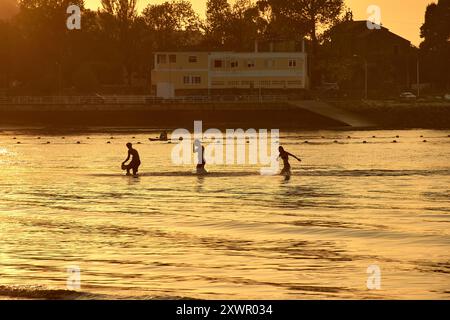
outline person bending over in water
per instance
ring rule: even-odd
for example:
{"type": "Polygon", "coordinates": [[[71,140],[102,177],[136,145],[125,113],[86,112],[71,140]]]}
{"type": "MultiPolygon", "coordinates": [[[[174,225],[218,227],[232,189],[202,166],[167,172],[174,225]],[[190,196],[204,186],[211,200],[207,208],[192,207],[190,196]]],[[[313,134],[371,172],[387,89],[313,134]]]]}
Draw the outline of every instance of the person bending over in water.
{"type": "Polygon", "coordinates": [[[198,154],[198,160],[196,170],[198,175],[199,174],[206,174],[207,172],[205,168],[206,162],[204,158],[204,154],[205,150],[204,145],[203,147],[201,143],[198,139],[196,140],[195,141],[193,147],[193,152],[198,154]]]}
{"type": "Polygon", "coordinates": [[[280,152],[278,159],[282,158],[284,166],[280,174],[283,175],[290,175],[291,171],[291,167],[289,163],[289,156],[290,156],[296,159],[300,162],[301,162],[301,159],[290,153],[284,150],[284,149],[281,145],[279,148],[279,154],[280,152]]]}
{"type": "Polygon", "coordinates": [[[141,163],[138,151],[133,148],[131,143],[127,143],[126,145],[128,149],[128,156],[126,160],[122,163],[122,168],[126,169],[127,171],[127,175],[130,175],[130,170],[134,171],[133,172],[133,175],[136,176],[138,172],[139,167],[141,163]],[[126,166],[125,164],[130,158],[131,157],[132,158],[130,163],[126,166]]]}

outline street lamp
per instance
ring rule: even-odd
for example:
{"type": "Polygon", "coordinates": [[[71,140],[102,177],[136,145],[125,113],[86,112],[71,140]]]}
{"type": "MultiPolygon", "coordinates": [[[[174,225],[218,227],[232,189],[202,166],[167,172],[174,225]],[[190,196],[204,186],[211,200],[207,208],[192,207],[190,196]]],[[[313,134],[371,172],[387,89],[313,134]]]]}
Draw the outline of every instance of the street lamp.
{"type": "Polygon", "coordinates": [[[365,68],[365,100],[369,99],[368,98],[368,63],[367,59],[356,54],[354,54],[353,57],[358,58],[360,58],[364,60],[365,68]]]}

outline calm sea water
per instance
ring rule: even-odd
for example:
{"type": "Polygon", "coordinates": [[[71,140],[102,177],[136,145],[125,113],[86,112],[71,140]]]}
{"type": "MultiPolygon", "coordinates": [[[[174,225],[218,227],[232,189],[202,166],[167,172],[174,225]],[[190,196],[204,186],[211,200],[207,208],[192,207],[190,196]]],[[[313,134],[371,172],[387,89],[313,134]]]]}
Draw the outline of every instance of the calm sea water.
{"type": "Polygon", "coordinates": [[[201,178],[191,175],[193,168],[172,166],[170,156],[173,145],[147,140],[156,135],[142,131],[75,134],[48,134],[6,130],[0,133],[0,294],[1,298],[148,299],[167,298],[246,299],[413,298],[450,298],[450,132],[417,130],[406,131],[308,132],[281,132],[281,142],[287,150],[304,158],[301,164],[292,160],[293,176],[288,182],[279,176],[259,176],[259,166],[207,166],[212,175],[201,178]],[[124,177],[119,164],[127,157],[124,144],[129,141],[142,143],[136,146],[142,157],[141,178],[124,177]],[[79,266],[81,273],[81,287],[79,291],[67,290],[67,266],[79,266]],[[372,264],[381,269],[381,290],[368,290],[366,270],[372,264]]]}

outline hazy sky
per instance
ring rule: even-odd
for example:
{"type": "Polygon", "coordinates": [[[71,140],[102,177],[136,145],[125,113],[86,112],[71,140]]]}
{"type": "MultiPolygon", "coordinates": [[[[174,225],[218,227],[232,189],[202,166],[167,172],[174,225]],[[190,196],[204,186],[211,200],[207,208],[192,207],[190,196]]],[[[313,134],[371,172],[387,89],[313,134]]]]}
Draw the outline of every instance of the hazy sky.
{"type": "MultiPolygon", "coordinates": [[[[377,5],[381,8],[382,20],[383,26],[411,41],[413,44],[417,45],[421,42],[419,29],[423,22],[426,7],[429,3],[436,2],[436,0],[345,0],[347,6],[353,9],[355,20],[365,20],[368,16],[366,12],[369,5],[377,5]]],[[[206,0],[191,0],[194,8],[204,16],[206,0]]],[[[162,3],[167,0],[137,0],[139,8],[143,8],[149,3],[162,3]]],[[[100,0],[85,0],[88,7],[95,9],[99,6],[100,0]]]]}

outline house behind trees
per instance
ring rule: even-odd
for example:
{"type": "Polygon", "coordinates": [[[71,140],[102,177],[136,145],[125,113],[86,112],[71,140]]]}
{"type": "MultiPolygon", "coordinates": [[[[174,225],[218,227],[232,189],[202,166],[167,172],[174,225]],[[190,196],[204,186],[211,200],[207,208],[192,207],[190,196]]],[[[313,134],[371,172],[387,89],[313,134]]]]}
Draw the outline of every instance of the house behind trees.
{"type": "MultiPolygon", "coordinates": [[[[360,65],[359,71],[354,73],[360,77],[364,76],[363,68],[366,61],[368,65],[369,88],[372,90],[372,95],[377,93],[381,96],[389,91],[397,91],[410,88],[412,83],[416,83],[416,70],[417,54],[409,41],[381,26],[373,29],[368,28],[366,21],[346,21],[335,26],[329,32],[329,42],[326,46],[329,55],[342,61],[345,59],[353,61],[353,65],[360,65]]],[[[363,79],[358,79],[352,78],[353,85],[358,84],[363,84],[363,79]]]]}

